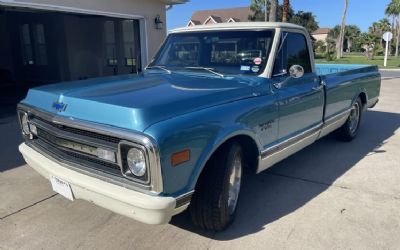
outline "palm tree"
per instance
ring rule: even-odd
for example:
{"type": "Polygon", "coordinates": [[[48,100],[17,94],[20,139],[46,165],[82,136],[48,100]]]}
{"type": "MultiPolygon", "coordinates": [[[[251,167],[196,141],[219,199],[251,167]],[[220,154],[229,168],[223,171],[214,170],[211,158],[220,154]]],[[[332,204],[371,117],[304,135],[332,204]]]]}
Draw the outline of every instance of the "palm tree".
{"type": "Polygon", "coordinates": [[[362,33],[360,36],[361,40],[364,45],[365,53],[368,60],[372,60],[374,57],[374,49],[376,41],[376,37],[369,33],[362,33]]]}
{"type": "Polygon", "coordinates": [[[277,14],[278,4],[279,6],[278,0],[271,0],[270,16],[269,19],[270,22],[276,22],[277,18],[277,14]]]}
{"type": "Polygon", "coordinates": [[[400,34],[399,29],[400,25],[399,21],[400,9],[400,0],[392,0],[387,7],[385,13],[387,14],[385,15],[391,16],[393,21],[392,28],[394,28],[394,33],[396,38],[395,55],[397,58],[399,54],[399,46],[400,34]]]}
{"type": "Polygon", "coordinates": [[[382,33],[382,35],[386,32],[391,30],[391,24],[389,20],[390,19],[384,18],[379,21],[379,22],[382,33]]]}
{"type": "Polygon", "coordinates": [[[395,33],[395,25],[397,16],[395,8],[395,6],[392,1],[391,3],[389,3],[385,11],[385,14],[390,17],[392,18],[391,26],[392,28],[392,33],[395,33]]]}
{"type": "Polygon", "coordinates": [[[283,2],[283,6],[282,10],[283,8],[282,15],[282,22],[287,22],[288,20],[288,13],[290,2],[289,0],[284,0],[283,2]]]}
{"type": "Polygon", "coordinates": [[[379,33],[380,37],[379,36],[380,40],[380,43],[383,47],[383,38],[382,38],[384,33],[385,33],[391,30],[391,25],[389,19],[385,18],[384,18],[379,21],[380,35],[379,33]]]}
{"type": "Polygon", "coordinates": [[[268,10],[269,1],[267,0],[252,0],[250,5],[251,13],[248,17],[250,21],[268,21],[268,13],[267,8],[268,10]]]}
{"type": "Polygon", "coordinates": [[[346,29],[345,36],[347,40],[347,46],[348,52],[351,52],[351,50],[353,46],[353,42],[356,38],[360,36],[361,32],[361,31],[358,26],[354,25],[348,25],[350,26],[346,26],[346,29]]]}
{"type": "Polygon", "coordinates": [[[337,59],[338,59],[342,58],[343,54],[343,48],[345,32],[346,24],[346,18],[348,6],[348,1],[350,0],[345,0],[345,5],[344,12],[342,17],[342,21],[341,28],[338,41],[336,45],[336,55],[337,59]]]}
{"type": "Polygon", "coordinates": [[[382,38],[384,33],[390,30],[391,26],[390,22],[388,19],[384,18],[385,19],[382,19],[378,22],[374,22],[370,28],[369,26],[369,33],[373,35],[380,41],[380,45],[383,46],[383,40],[382,38]]]}
{"type": "MultiPolygon", "coordinates": [[[[343,40],[347,43],[347,48],[350,53],[352,48],[353,47],[353,43],[356,38],[360,37],[361,31],[359,27],[355,25],[346,25],[345,30],[345,35],[343,40]]],[[[329,39],[331,39],[336,44],[338,44],[341,30],[341,26],[340,25],[336,25],[335,27],[331,29],[328,35],[329,39]]]]}

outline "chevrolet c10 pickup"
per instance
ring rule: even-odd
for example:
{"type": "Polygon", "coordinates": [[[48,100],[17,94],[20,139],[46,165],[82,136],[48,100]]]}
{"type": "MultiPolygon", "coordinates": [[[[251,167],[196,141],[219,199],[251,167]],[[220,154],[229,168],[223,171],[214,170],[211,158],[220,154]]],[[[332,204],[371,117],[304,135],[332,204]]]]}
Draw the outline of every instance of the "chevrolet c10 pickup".
{"type": "Polygon", "coordinates": [[[177,29],[170,32],[160,50],[143,72],[137,75],[123,75],[54,84],[31,89],[18,106],[17,110],[24,142],[18,147],[28,165],[50,180],[53,190],[71,200],[83,199],[120,214],[148,224],[167,224],[173,216],[187,209],[194,224],[207,230],[220,231],[229,226],[236,213],[244,170],[259,173],[332,132],[341,140],[349,142],[357,136],[363,111],[374,106],[379,100],[381,77],[377,66],[347,65],[315,65],[312,43],[309,35],[303,27],[284,23],[253,23],[220,24],[177,29]]]}

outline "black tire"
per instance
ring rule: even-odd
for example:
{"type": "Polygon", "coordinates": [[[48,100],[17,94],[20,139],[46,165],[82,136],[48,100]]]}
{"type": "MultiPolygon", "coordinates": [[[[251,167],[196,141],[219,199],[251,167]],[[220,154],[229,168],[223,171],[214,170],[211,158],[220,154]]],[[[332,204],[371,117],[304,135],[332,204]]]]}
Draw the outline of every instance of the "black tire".
{"type": "Polygon", "coordinates": [[[363,106],[361,98],[359,97],[353,105],[349,116],[345,124],[335,132],[336,137],[340,140],[342,141],[349,142],[356,138],[360,125],[362,116],[363,106]],[[356,124],[353,124],[354,120],[354,118],[357,118],[357,120],[356,124]],[[357,111],[357,115],[353,113],[357,111]],[[354,116],[358,116],[358,119],[357,117],[354,116]]]}
{"type": "Polygon", "coordinates": [[[228,227],[232,222],[236,213],[237,201],[239,197],[242,171],[243,165],[242,150],[240,144],[236,142],[231,142],[221,148],[211,157],[199,179],[190,205],[189,210],[193,223],[200,228],[213,231],[221,231],[228,227]],[[230,176],[233,170],[239,168],[234,163],[240,161],[240,171],[239,186],[235,206],[228,206],[230,180],[230,176]]]}

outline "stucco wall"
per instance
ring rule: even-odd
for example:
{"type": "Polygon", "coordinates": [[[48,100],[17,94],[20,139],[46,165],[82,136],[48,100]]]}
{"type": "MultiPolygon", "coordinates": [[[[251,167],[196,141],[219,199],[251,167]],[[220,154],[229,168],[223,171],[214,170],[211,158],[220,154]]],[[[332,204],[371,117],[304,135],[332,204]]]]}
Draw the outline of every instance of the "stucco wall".
{"type": "MultiPolygon", "coordinates": [[[[147,39],[148,60],[150,60],[155,54],[166,35],[166,17],[165,4],[163,4],[161,0],[28,0],[15,0],[14,3],[32,3],[37,5],[35,6],[57,6],[69,8],[74,8],[82,10],[87,10],[112,13],[117,13],[127,15],[143,16],[146,27],[147,39]],[[159,14],[164,24],[164,28],[161,30],[155,29],[154,24],[154,18],[159,14]]],[[[68,10],[72,12],[72,9],[68,10]]]]}
{"type": "Polygon", "coordinates": [[[328,34],[313,34],[315,35],[311,35],[318,41],[321,41],[326,42],[326,38],[328,37],[328,34]]]}

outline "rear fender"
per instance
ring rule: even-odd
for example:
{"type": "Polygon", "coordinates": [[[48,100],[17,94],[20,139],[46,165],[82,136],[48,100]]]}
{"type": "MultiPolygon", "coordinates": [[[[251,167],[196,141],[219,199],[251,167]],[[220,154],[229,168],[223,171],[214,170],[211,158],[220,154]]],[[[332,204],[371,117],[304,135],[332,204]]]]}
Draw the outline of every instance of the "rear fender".
{"type": "Polygon", "coordinates": [[[368,100],[369,100],[367,92],[368,91],[364,88],[359,88],[355,95],[354,96],[351,103],[350,109],[357,100],[360,96],[361,96],[363,104],[363,109],[366,110],[367,108],[368,100]],[[365,100],[362,99],[365,97],[365,100]]]}

